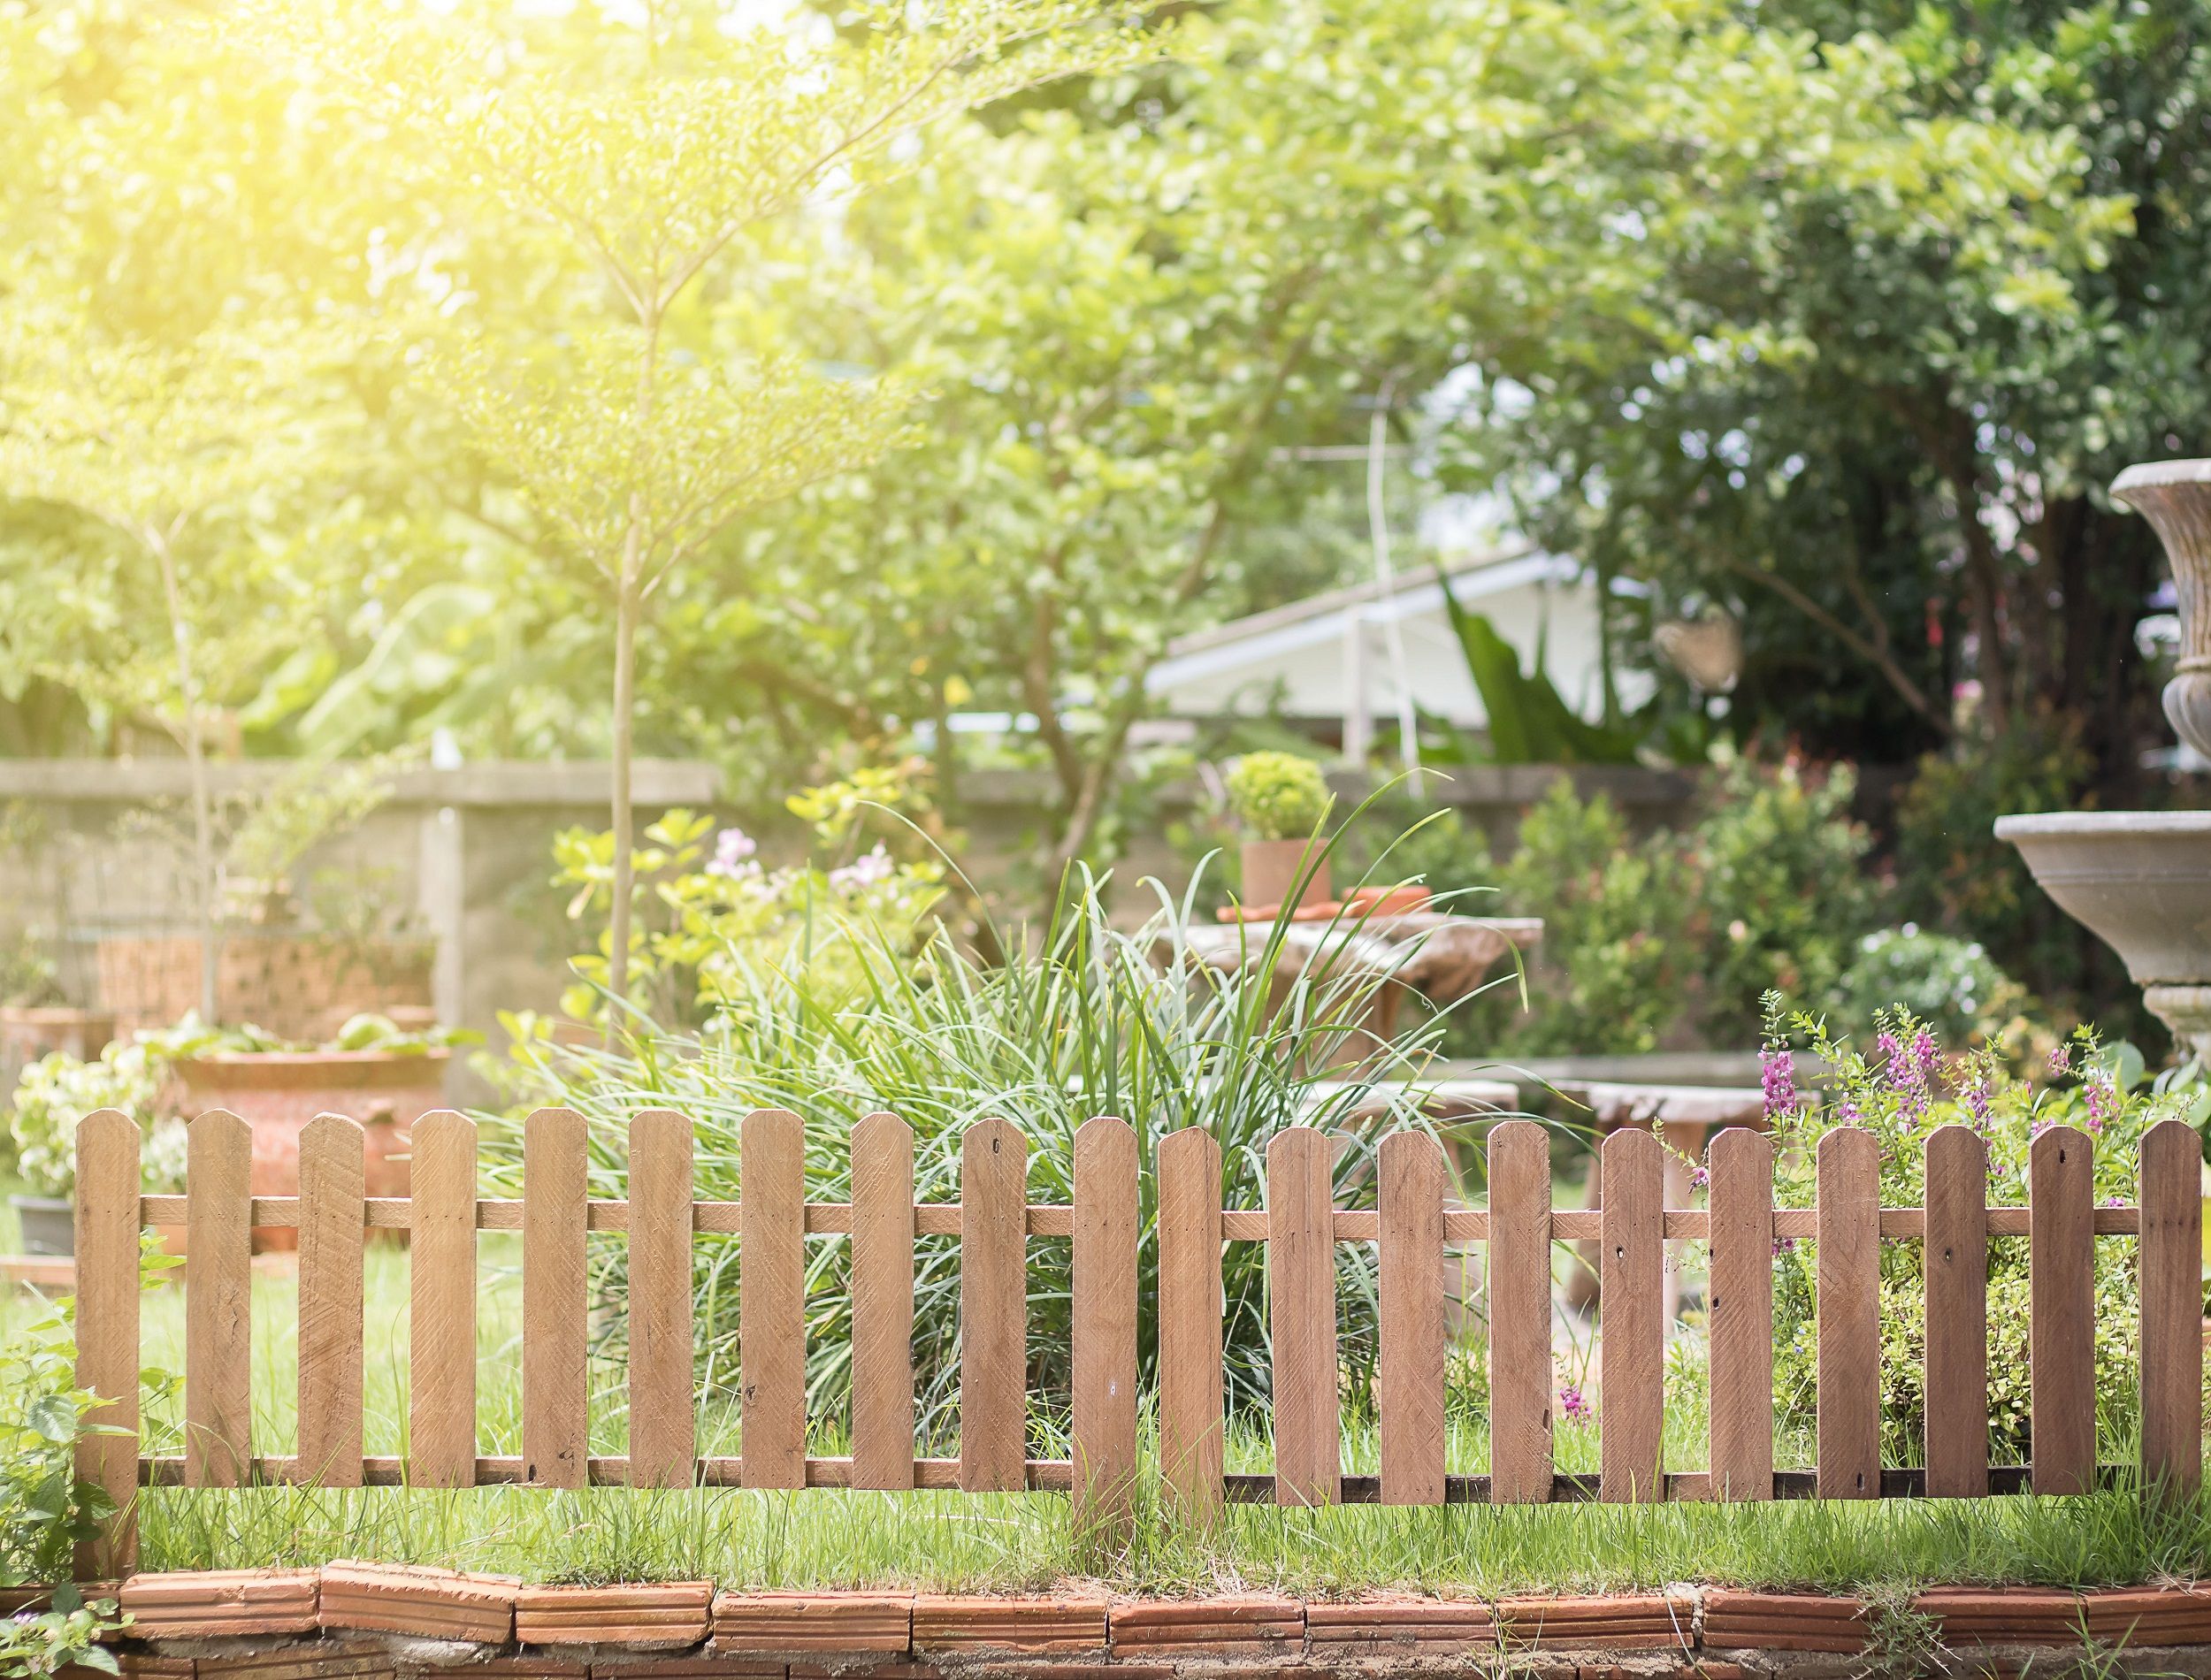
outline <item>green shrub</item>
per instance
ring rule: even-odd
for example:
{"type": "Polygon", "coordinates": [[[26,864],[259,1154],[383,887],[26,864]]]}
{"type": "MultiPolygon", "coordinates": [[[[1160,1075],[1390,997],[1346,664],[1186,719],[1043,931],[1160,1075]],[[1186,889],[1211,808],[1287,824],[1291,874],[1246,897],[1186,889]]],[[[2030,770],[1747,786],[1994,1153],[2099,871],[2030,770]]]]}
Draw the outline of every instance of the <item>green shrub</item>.
{"type": "Polygon", "coordinates": [[[88,1416],[101,1403],[96,1395],[76,1386],[74,1335],[65,1310],[57,1310],[11,1330],[0,1340],[0,1585],[42,1585],[70,1579],[74,1546],[95,1538],[112,1508],[100,1488],[77,1478],[73,1456],[81,1436],[103,1427],[88,1416]]]}
{"type": "Polygon", "coordinates": [[[1979,944],[1908,925],[1898,928],[1884,928],[1863,936],[1838,986],[1832,1012],[1845,1020],[1871,1020],[1879,1008],[1893,1003],[1925,1022],[1941,1042],[1955,1042],[1993,1035],[2025,1003],[2024,990],[2001,971],[1979,944]]]}
{"type": "MultiPolygon", "coordinates": [[[[1882,1205],[1924,1206],[1924,1143],[1944,1123],[1971,1124],[1988,1142],[1991,1203],[2024,1205],[2031,1141],[2049,1124],[2077,1125],[2094,1139],[2093,1193],[2099,1202],[2133,1200],[2140,1138],[2152,1125],[2171,1117],[2200,1122],[2204,1091],[2145,1081],[2139,1058],[2121,1045],[2104,1050],[2083,1031],[2054,1058],[2073,1085],[2040,1085],[2010,1076],[1990,1049],[1946,1056],[1931,1028],[1905,1008],[1879,1011],[1871,1053],[1832,1035],[1824,1023],[1801,1014],[1783,1031],[1777,998],[1770,1000],[1766,1046],[1768,1110],[1775,1134],[1777,1206],[1813,1207],[1817,1138],[1839,1125],[1868,1127],[1879,1143],[1882,1205]],[[1834,1088],[1817,1110],[1798,1101],[1790,1083],[1786,1051],[1799,1041],[1831,1069],[1834,1088]]],[[[1905,1242],[1881,1245],[1883,1462],[1924,1462],[1924,1274],[1922,1245],[1905,1242]]],[[[1989,1241],[1987,1325],[1992,1462],[2030,1462],[2027,1241],[1999,1237],[1989,1241]]],[[[1782,1427],[1809,1430],[1816,1421],[1817,1335],[1813,1244],[1780,1243],[1775,1255],[1776,1404],[1782,1427]]],[[[2131,1412],[2136,1394],[2137,1289],[2131,1246],[2107,1241],[2095,1245],[2095,1367],[2100,1412],[2116,1426],[2131,1412]]]]}
{"type": "Polygon", "coordinates": [[[147,1194],[166,1193],[182,1188],[185,1159],[184,1123],[162,1111],[161,1102],[169,1077],[171,1058],[160,1042],[137,1039],[107,1045],[96,1058],[84,1062],[65,1051],[53,1051],[24,1067],[14,1096],[9,1127],[18,1153],[18,1171],[31,1194],[61,1197],[71,1195],[75,1183],[75,1130],[86,1115],[108,1107],[122,1111],[138,1123],[142,1132],[142,1180],[147,1194]]]}
{"type": "Polygon", "coordinates": [[[1315,833],[1334,803],[1319,765],[1309,760],[1289,752],[1265,751],[1246,753],[1236,762],[1226,777],[1226,790],[1231,811],[1249,838],[1262,840],[1304,838],[1315,833]]]}
{"type": "Polygon", "coordinates": [[[1814,1001],[1832,997],[1872,918],[1873,886],[1866,867],[1871,836],[1848,813],[1856,778],[1848,765],[1836,765],[1823,779],[1808,776],[1793,761],[1769,767],[1739,757],[1723,767],[1706,813],[1689,838],[1690,874],[1702,941],[1702,1026],[1715,1045],[1746,1047],[1759,1035],[1761,1000],[1769,990],[1814,1001]]]}
{"type": "Polygon", "coordinates": [[[1679,844],[1663,834],[1636,844],[1616,807],[1602,794],[1584,802],[1567,778],[1560,777],[1523,818],[1515,852],[1498,874],[1499,914],[1541,917],[1545,923],[1530,1009],[1520,1010],[1516,990],[1496,988],[1491,1008],[1473,1018],[1487,1023],[1507,1007],[1496,1049],[1526,1055],[1648,1051],[1656,1049],[1684,1009],[1687,883],[1679,844]]]}
{"type": "MultiPolygon", "coordinates": [[[[1261,1207],[1267,1141],[1283,1126],[1306,1123],[1335,1136],[1338,1205],[1373,1205],[1373,1151],[1389,1130],[1430,1125],[1421,1111],[1438,1024],[1422,1020],[1388,1050],[1350,1069],[1335,1066],[1381,980],[1301,977],[1278,1009],[1268,996],[1287,929],[1274,927],[1245,971],[1227,974],[1189,949],[1190,918],[1203,883],[1132,933],[1113,925],[1097,882],[1081,878],[1037,942],[1007,938],[1008,961],[988,966],[941,933],[915,955],[883,928],[846,920],[837,931],[845,949],[865,965],[866,985],[856,991],[803,962],[768,963],[736,943],[727,947],[729,1004],[698,1034],[637,1028],[619,1051],[575,1050],[534,1036],[517,1045],[516,1096],[573,1106],[589,1121],[593,1195],[624,1195],[628,1121],[641,1107],[669,1106],[695,1117],[697,1193],[705,1199],[740,1199],[739,1128],[746,1113],[763,1105],[793,1110],[807,1122],[808,1199],[849,1201],[849,1135],[861,1117],[887,1109],[914,1126],[917,1199],[957,1200],[961,1134],[974,1120],[1000,1115],[1027,1135],[1032,1200],[1068,1201],[1075,1130],[1095,1114],[1123,1116],[1139,1136],[1141,1301],[1155,1299],[1154,1151],[1161,1138],[1185,1126],[1202,1126],[1221,1146],[1226,1205],[1261,1207]]],[[[914,1351],[921,1432],[942,1439],[957,1404],[957,1240],[926,1236],[917,1241],[914,1351]]],[[[850,1348],[849,1244],[811,1245],[807,1297],[809,1413],[830,1418],[846,1405],[850,1348]]],[[[1232,1243],[1224,1253],[1224,1340],[1229,1401],[1241,1410],[1261,1403],[1269,1384],[1263,1246],[1232,1243]]],[[[1029,1390],[1041,1413],[1066,1406],[1069,1380],[1069,1245],[1044,1240],[1030,1249],[1029,1390]]],[[[708,1387],[726,1380],[735,1350],[738,1255],[730,1241],[702,1236],[697,1247],[698,1320],[708,1387]]],[[[1365,1245],[1338,1245],[1345,1365],[1355,1393],[1372,1379],[1373,1256],[1365,1245]]],[[[519,1171],[519,1132],[491,1125],[485,1147],[493,1180],[511,1185],[519,1171]]],[[[623,1283],[619,1250],[599,1257],[598,1285],[612,1300],[623,1283]]],[[[1144,1381],[1156,1374],[1156,1325],[1147,1312],[1139,1327],[1144,1381]]]]}

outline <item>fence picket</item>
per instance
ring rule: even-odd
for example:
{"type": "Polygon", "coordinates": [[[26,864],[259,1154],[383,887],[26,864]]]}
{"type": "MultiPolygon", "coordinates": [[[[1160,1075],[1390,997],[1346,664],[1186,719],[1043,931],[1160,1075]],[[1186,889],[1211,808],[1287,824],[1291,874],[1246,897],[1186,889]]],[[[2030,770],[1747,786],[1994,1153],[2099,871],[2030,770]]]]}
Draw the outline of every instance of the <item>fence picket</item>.
{"type": "Polygon", "coordinates": [[[552,1487],[579,1488],[586,1484],[588,1430],[586,1233],[588,1186],[585,1122],[573,1110],[539,1109],[526,1118],[524,1135],[522,1377],[524,1480],[552,1487]]]}
{"type": "Polygon", "coordinates": [[[1202,1127],[1190,1126],[1164,1138],[1157,1149],[1158,1243],[1159,1423],[1163,1477],[1183,1520],[1202,1525],[1214,1521],[1224,1501],[1222,1309],[1221,1153],[1219,1145],[1202,1127]]]}
{"type": "Polygon", "coordinates": [[[1987,1224],[1987,1154],[1985,1142],[1969,1126],[1952,1123],[1935,1129],[1925,1140],[1924,1272],[1925,1335],[1924,1418],[1928,1495],[1973,1498],[1985,1496],[1988,1487],[1988,1404],[1986,1310],[1987,1224]]]}
{"type": "Polygon", "coordinates": [[[248,1482],[251,1458],[250,1342],[250,1126],[233,1113],[215,1109],[189,1122],[187,1133],[187,1210],[185,1447],[187,1484],[192,1486],[235,1487],[248,1482]]]}
{"type": "Polygon", "coordinates": [[[2095,1447],[2092,1249],[2092,1145],[2086,1134],[2070,1126],[2054,1126],[2033,1139],[2030,1152],[2031,1411],[2033,1485],[2038,1493],[2085,1493],[2092,1486],[2095,1447]]]}
{"type": "Polygon", "coordinates": [[[1281,1504],[1335,1504],[1340,1498],[1340,1479],[1332,1151],[1328,1138],[1315,1129],[1300,1126],[1279,1131],[1267,1145],[1267,1267],[1272,1345],[1272,1384],[1277,1501],[1281,1504]]]}
{"type": "Polygon", "coordinates": [[[1139,1160],[1136,1134],[1125,1120],[1096,1116],[1077,1129],[1074,1152],[1072,1276],[1072,1348],[1073,1517],[1078,1529],[1094,1533],[1124,1526],[1131,1515],[1136,1459],[1139,1160]]]}
{"type": "Polygon", "coordinates": [[[298,1448],[302,1467],[325,1486],[357,1486],[361,1483],[363,1447],[363,1254],[366,1140],[362,1127],[349,1118],[326,1112],[304,1126],[299,1136],[300,1207],[297,1340],[298,1448]]]}
{"type": "Polygon", "coordinates": [[[1026,1483],[1026,1212],[1027,1143],[1023,1134],[1003,1119],[991,1118],[970,1125],[962,1138],[960,1269],[960,1486],[966,1491],[1019,1491],[1026,1483]]]}
{"type": "Polygon", "coordinates": [[[1602,1316],[1600,1455],[1602,1498],[1610,1502],[1650,1502],[1663,1498],[1660,1457],[1664,1413],[1664,1294],[1663,1227],[1664,1153],[1655,1136],[1641,1128],[1615,1129],[1602,1145],[1600,1307],[1602,1316]]]}
{"type": "Polygon", "coordinates": [[[2201,1142],[2192,1126],[2177,1118],[2157,1123],[2142,1138],[2138,1167],[2140,1211],[2140,1307],[2143,1472],[2146,1485],[2180,1494],[2193,1493],[2201,1481],[2203,1406],[2202,1256],[2201,1142]]]}
{"type": "Polygon", "coordinates": [[[786,1110],[758,1110],[746,1116],[740,1135],[739,1343],[743,1483],[747,1487],[792,1489],[804,1486],[805,1432],[805,1373],[804,1132],[800,1118],[786,1110]]]}
{"type": "Polygon", "coordinates": [[[1378,1418],[1381,1499],[1388,1504],[1439,1504],[1443,1501],[1446,1468],[1444,1401],[1446,1325],[1443,1280],[1443,1214],[1448,1171],[1441,1145],[1429,1134],[1406,1129],[1385,1138],[1379,1151],[1379,1354],[1378,1418]]]}
{"type": "Polygon", "coordinates": [[[914,1412],[912,1340],[914,1308],[914,1138],[910,1126],[894,1115],[879,1111],[864,1117],[853,1129],[850,1156],[853,1192],[852,1283],[853,1485],[861,1488],[909,1490],[914,1485],[914,1412]]]}
{"type": "Polygon", "coordinates": [[[629,1473],[631,1485],[668,1487],[691,1485],[695,1475],[696,1411],[693,1389],[692,1206],[693,1141],[689,1118],[668,1110],[647,1110],[635,1116],[629,1135],[629,1473]]]}
{"type": "Polygon", "coordinates": [[[1539,1502],[1549,1500],[1552,1479],[1551,1402],[1552,1333],[1550,1297],[1551,1184],[1548,1133],[1537,1122],[1513,1119],[1493,1127],[1488,1142],[1491,1496],[1495,1501],[1539,1502]]]}
{"type": "Polygon", "coordinates": [[[1766,1501],[1772,1495],[1772,1150],[1766,1134],[1733,1126],[1720,1133],[1709,1145],[1710,1263],[1708,1300],[1710,1415],[1710,1473],[1714,1495],[1733,1501],[1766,1501]]]}
{"type": "Polygon", "coordinates": [[[410,1404],[408,1476],[412,1484],[429,1487],[467,1487],[475,1482],[476,1432],[475,1408],[477,1248],[476,1217],[477,1134],[474,1123],[457,1112],[439,1110],[417,1119],[411,1131],[409,1233],[410,1310],[409,1318],[410,1404]]]}
{"type": "Polygon", "coordinates": [[[140,1338],[139,1218],[141,1134],[135,1123],[118,1110],[103,1110],[86,1116],[78,1126],[74,1216],[76,1286],[77,1384],[104,1401],[88,1415],[89,1424],[123,1431],[128,1434],[82,1433],[75,1445],[75,1475],[103,1490],[117,1508],[100,1539],[78,1547],[75,1569],[80,1579],[120,1577],[134,1564],[140,1399],[140,1338]]]}
{"type": "Polygon", "coordinates": [[[1817,1148],[1817,1488],[1822,1498],[1877,1498],[1880,1492],[1879,1461],[1879,1149],[1872,1133],[1862,1127],[1839,1127],[1821,1136],[1817,1148]]]}

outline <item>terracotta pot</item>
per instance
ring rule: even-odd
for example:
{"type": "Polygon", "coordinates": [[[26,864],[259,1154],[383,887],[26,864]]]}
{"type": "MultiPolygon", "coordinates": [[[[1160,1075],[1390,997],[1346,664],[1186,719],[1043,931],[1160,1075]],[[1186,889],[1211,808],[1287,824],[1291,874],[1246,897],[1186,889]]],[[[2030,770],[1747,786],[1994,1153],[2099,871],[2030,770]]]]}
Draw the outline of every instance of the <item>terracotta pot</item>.
{"type": "Polygon", "coordinates": [[[1324,843],[1316,839],[1295,838],[1280,840],[1246,840],[1240,847],[1243,883],[1242,902],[1253,909],[1277,905],[1290,909],[1327,902],[1331,897],[1329,867],[1326,856],[1318,856],[1303,891],[1293,905],[1286,903],[1311,855],[1319,853],[1324,843]]]}
{"type": "MultiPolygon", "coordinates": [[[[366,1192],[371,1197],[408,1195],[411,1126],[422,1114],[444,1106],[443,1080],[450,1052],[441,1048],[414,1055],[379,1050],[236,1053],[181,1060],[175,1065],[180,1088],[178,1105],[189,1117],[218,1108],[247,1119],[252,1128],[251,1187],[256,1196],[288,1196],[299,1194],[299,1134],[307,1123],[324,1112],[347,1115],[363,1125],[366,1145],[366,1192]]],[[[290,1250],[298,1245],[295,1228],[256,1230],[254,1247],[259,1251],[290,1250]]]]}

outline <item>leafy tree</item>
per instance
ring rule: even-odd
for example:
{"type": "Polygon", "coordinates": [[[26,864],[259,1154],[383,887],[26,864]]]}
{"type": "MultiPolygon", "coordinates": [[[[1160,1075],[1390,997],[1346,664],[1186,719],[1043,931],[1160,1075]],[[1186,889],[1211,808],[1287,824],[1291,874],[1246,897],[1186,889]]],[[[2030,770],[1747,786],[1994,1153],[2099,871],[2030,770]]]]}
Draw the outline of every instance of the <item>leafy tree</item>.
{"type": "Polygon", "coordinates": [[[503,12],[427,19],[290,18],[318,65],[416,138],[415,161],[426,184],[460,213],[485,205],[549,231],[547,274],[527,299],[468,309],[428,356],[477,450],[532,518],[532,554],[551,570],[593,584],[613,612],[612,864],[608,985],[626,997],[634,871],[631,778],[639,633],[657,595],[724,527],[811,482],[866,462],[896,442],[911,393],[898,380],[829,375],[791,351],[695,315],[709,268],[767,223],[878,180],[927,125],[981,103],[1151,50],[1134,29],[1106,26],[1068,0],[943,0],[919,7],[862,7],[849,31],[767,27],[726,30],[710,8],[649,10],[637,28],[600,19],[592,51],[551,50],[503,12]]]}

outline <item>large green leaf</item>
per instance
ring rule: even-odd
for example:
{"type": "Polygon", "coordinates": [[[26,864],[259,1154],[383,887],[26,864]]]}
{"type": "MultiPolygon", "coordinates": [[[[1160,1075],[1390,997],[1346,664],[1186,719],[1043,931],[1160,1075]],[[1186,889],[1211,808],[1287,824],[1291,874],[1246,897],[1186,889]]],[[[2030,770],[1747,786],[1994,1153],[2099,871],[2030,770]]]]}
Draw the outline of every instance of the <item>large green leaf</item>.
{"type": "Polygon", "coordinates": [[[1492,757],[1498,763],[1633,763],[1641,731],[1626,725],[1610,727],[1590,724],[1572,712],[1540,665],[1533,674],[1521,671],[1517,653],[1485,615],[1468,610],[1457,599],[1447,578],[1439,576],[1448,613],[1473,680],[1488,712],[1492,757]]]}

